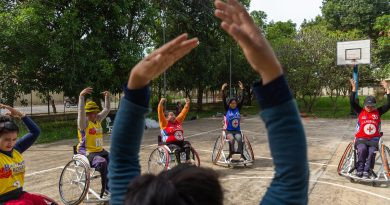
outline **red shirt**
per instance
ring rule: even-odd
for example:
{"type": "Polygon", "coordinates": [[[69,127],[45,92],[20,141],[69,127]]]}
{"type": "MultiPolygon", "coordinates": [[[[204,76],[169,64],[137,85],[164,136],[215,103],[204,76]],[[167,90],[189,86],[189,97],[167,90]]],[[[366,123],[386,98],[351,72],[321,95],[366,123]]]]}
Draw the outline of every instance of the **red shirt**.
{"type": "Polygon", "coordinates": [[[380,129],[381,123],[379,111],[377,109],[371,112],[367,112],[364,108],[360,113],[359,115],[357,127],[357,131],[355,135],[356,138],[362,138],[369,139],[369,140],[375,137],[380,137],[380,129]]]}
{"type": "Polygon", "coordinates": [[[176,120],[174,123],[168,121],[168,123],[165,129],[162,130],[162,138],[164,142],[171,143],[169,142],[183,141],[184,139],[183,135],[184,133],[181,123],[176,120]]]}

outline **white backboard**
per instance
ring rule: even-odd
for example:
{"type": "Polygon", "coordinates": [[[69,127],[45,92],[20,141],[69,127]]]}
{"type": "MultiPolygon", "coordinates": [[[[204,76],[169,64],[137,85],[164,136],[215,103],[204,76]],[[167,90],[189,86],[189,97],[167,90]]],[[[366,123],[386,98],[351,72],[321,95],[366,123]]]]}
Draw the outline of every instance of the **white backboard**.
{"type": "Polygon", "coordinates": [[[371,40],[361,40],[357,41],[352,41],[338,42],[337,45],[337,65],[342,65],[363,64],[370,64],[371,62],[371,40]]]}

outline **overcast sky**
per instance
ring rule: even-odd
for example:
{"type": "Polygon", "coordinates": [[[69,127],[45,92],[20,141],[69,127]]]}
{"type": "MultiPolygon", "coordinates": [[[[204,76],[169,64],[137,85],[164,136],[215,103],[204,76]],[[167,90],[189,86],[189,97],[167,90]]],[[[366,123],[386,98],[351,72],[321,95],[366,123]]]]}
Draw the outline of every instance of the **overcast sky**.
{"type": "Polygon", "coordinates": [[[322,5],[322,0],[251,0],[250,11],[256,10],[260,10],[264,11],[267,15],[267,21],[270,22],[271,20],[275,21],[283,21],[292,20],[299,27],[301,23],[302,23],[304,19],[310,20],[321,14],[320,6],[322,5]]]}

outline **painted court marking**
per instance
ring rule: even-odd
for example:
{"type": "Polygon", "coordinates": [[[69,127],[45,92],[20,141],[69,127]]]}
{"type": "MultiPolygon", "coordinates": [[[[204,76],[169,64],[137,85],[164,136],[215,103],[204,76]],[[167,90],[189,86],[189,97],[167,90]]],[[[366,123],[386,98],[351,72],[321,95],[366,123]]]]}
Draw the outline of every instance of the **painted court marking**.
{"type": "MultiPolygon", "coordinates": [[[[380,195],[372,192],[356,188],[343,185],[329,182],[313,180],[308,180],[311,182],[319,183],[321,184],[325,184],[338,187],[348,189],[357,192],[359,192],[367,194],[374,196],[390,201],[390,198],[385,196],[380,195]]],[[[261,176],[257,177],[241,177],[223,178],[219,180],[224,181],[233,180],[248,179],[271,179],[274,177],[265,176],[261,177],[261,176]]]]}
{"type": "Polygon", "coordinates": [[[49,169],[39,171],[31,173],[24,175],[27,177],[36,175],[41,174],[55,170],[59,169],[63,169],[64,167],[65,166],[61,166],[57,167],[49,169]]]}

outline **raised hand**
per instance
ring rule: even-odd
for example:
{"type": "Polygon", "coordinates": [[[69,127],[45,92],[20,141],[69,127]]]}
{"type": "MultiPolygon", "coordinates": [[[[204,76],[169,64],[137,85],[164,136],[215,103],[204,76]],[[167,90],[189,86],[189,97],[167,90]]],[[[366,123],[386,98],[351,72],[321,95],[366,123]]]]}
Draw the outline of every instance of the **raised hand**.
{"type": "Polygon", "coordinates": [[[105,91],[101,93],[106,97],[110,96],[110,95],[109,91],[105,91]]]}
{"type": "Polygon", "coordinates": [[[356,92],[356,81],[355,80],[351,78],[350,81],[350,83],[352,87],[352,92],[356,92]]]}
{"type": "Polygon", "coordinates": [[[8,115],[9,115],[9,116],[17,118],[21,118],[25,116],[24,114],[14,108],[13,108],[10,106],[2,104],[0,104],[0,109],[5,109],[9,111],[10,112],[5,114],[8,115]]]}
{"type": "Polygon", "coordinates": [[[81,91],[80,96],[84,96],[88,94],[91,94],[93,92],[93,88],[89,87],[85,88],[85,89],[81,91]]]}
{"type": "Polygon", "coordinates": [[[138,63],[131,71],[128,83],[128,89],[138,89],[142,88],[148,84],[152,80],[157,77],[171,66],[178,60],[186,55],[200,43],[197,38],[188,39],[188,34],[182,34],[176,38],[154,51],[145,58],[138,63]]]}
{"type": "Polygon", "coordinates": [[[221,90],[223,90],[221,91],[225,90],[228,85],[227,83],[224,83],[222,86],[221,90]]]}
{"type": "Polygon", "coordinates": [[[243,6],[236,0],[228,0],[226,3],[220,0],[216,0],[214,3],[216,7],[215,16],[222,20],[221,27],[238,42],[252,68],[261,75],[263,84],[266,84],[271,81],[282,75],[282,69],[272,49],[265,38],[263,36],[251,17],[243,6]]]}
{"type": "Polygon", "coordinates": [[[164,104],[166,102],[166,98],[161,98],[159,103],[162,104],[164,104]]]}
{"type": "Polygon", "coordinates": [[[238,84],[241,90],[244,90],[244,87],[241,81],[238,81],[238,84]]]}
{"type": "Polygon", "coordinates": [[[190,103],[190,99],[188,98],[185,99],[186,105],[189,105],[190,103]]]}
{"type": "Polygon", "coordinates": [[[390,92],[389,86],[387,82],[388,81],[383,80],[381,82],[382,87],[384,88],[388,95],[390,92]]]}

